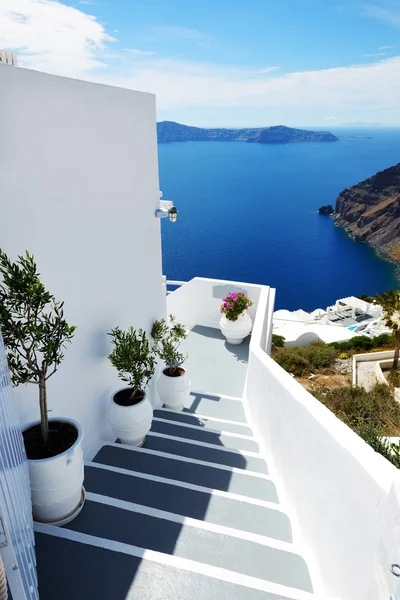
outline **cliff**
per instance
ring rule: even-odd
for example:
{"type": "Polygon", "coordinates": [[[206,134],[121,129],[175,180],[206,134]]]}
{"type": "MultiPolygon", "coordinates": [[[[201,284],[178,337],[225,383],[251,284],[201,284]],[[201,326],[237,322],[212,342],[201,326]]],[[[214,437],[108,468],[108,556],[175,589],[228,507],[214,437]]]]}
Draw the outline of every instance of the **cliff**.
{"type": "Polygon", "coordinates": [[[317,132],[286,127],[282,125],[265,128],[232,129],[222,128],[202,128],[183,125],[175,122],[167,121],[157,123],[157,134],[159,143],[179,142],[190,141],[241,141],[270,144],[282,144],[300,142],[327,142],[338,141],[338,138],[329,132],[317,132]]]}
{"type": "Polygon", "coordinates": [[[355,239],[366,242],[376,248],[380,254],[395,261],[400,263],[400,163],[379,173],[360,183],[341,192],[337,199],[334,218],[337,224],[345,228],[355,239]]]}

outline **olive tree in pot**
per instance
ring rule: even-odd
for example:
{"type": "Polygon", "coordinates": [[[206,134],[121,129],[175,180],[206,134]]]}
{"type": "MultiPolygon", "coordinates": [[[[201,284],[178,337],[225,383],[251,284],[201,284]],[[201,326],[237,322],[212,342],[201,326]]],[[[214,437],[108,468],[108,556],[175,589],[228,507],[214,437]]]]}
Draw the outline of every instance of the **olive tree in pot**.
{"type": "Polygon", "coordinates": [[[180,352],[179,348],[181,341],[187,337],[187,332],[182,324],[177,323],[174,315],[170,315],[168,324],[165,319],[155,321],[153,325],[151,334],[154,341],[154,350],[158,357],[165,362],[165,367],[159,379],[158,386],[158,393],[164,405],[168,408],[179,411],[183,409],[186,403],[190,398],[191,386],[191,382],[185,370],[182,366],[187,357],[180,352]]]}
{"type": "Polygon", "coordinates": [[[126,332],[117,327],[110,332],[114,348],[109,357],[112,364],[117,370],[121,380],[129,384],[129,387],[125,387],[113,394],[108,411],[108,417],[112,430],[122,443],[135,446],[142,446],[146,436],[151,427],[153,412],[151,404],[146,395],[146,389],[155,371],[156,360],[150,344],[145,332],[141,328],[137,331],[131,327],[126,332]]]}
{"type": "Polygon", "coordinates": [[[60,525],[68,522],[80,512],[84,501],[83,477],[82,428],[75,420],[64,418],[48,419],[47,396],[47,381],[57,370],[64,357],[63,350],[66,343],[71,341],[75,327],[69,326],[64,318],[63,307],[46,289],[39,276],[34,258],[27,252],[13,263],[0,249],[0,273],[2,277],[0,284],[0,327],[3,337],[12,381],[15,386],[28,383],[38,385],[39,396],[40,419],[24,426],[23,436],[29,467],[34,520],[60,525]]]}

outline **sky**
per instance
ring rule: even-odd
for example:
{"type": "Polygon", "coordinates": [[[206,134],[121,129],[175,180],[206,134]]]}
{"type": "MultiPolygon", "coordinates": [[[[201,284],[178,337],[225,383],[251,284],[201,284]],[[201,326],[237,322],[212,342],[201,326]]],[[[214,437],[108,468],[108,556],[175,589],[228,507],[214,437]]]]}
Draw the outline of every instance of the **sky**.
{"type": "Polygon", "coordinates": [[[17,51],[20,66],[50,73],[149,92],[157,94],[157,120],[172,120],[196,126],[233,127],[283,125],[331,128],[345,124],[362,123],[400,126],[400,0],[197,0],[78,0],[74,2],[50,0],[0,0],[0,48],[17,51]]]}

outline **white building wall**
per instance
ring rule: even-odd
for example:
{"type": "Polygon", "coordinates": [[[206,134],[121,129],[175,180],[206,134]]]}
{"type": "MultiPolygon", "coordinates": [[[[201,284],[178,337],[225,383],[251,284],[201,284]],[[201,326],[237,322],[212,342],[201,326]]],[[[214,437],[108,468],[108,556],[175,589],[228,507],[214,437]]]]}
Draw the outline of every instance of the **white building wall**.
{"type": "Polygon", "coordinates": [[[332,600],[385,600],[395,592],[397,580],[390,572],[390,565],[399,562],[400,506],[400,487],[398,470],[360,438],[268,356],[262,350],[265,333],[271,326],[271,302],[265,294],[260,300],[252,334],[245,396],[250,418],[269,459],[271,473],[275,471],[280,475],[284,492],[301,533],[308,564],[314,567],[312,571],[317,597],[332,600]]]}
{"type": "Polygon", "coordinates": [[[196,277],[183,285],[172,293],[168,295],[167,302],[167,310],[168,314],[175,314],[185,327],[189,330],[196,325],[204,326],[214,328],[219,328],[219,323],[221,316],[220,309],[222,302],[222,297],[227,294],[230,290],[234,291],[238,289],[242,289],[254,304],[248,311],[251,318],[254,320],[257,308],[260,291],[263,286],[238,282],[196,277]]]}
{"type": "MultiPolygon", "coordinates": [[[[44,283],[57,299],[65,302],[65,315],[69,323],[78,326],[73,342],[65,351],[65,359],[59,370],[48,382],[48,399],[51,416],[63,415],[77,418],[84,426],[86,450],[95,438],[112,439],[106,419],[105,408],[111,392],[122,385],[107,358],[111,348],[107,334],[114,325],[150,328],[154,319],[165,315],[165,292],[162,283],[160,224],[153,214],[159,203],[155,102],[153,95],[53,76],[0,64],[0,246],[13,260],[27,249],[34,254],[44,283]]],[[[38,392],[35,386],[20,386],[15,392],[23,423],[38,417],[38,392]]]]}

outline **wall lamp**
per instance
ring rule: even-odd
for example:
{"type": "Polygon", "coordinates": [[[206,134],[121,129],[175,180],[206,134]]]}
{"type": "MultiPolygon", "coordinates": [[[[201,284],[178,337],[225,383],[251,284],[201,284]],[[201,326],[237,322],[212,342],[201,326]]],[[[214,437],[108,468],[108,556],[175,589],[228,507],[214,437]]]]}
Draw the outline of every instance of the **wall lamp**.
{"type": "MultiPolygon", "coordinates": [[[[155,216],[159,219],[169,217],[170,222],[177,222],[178,212],[177,208],[173,205],[173,201],[165,200],[160,200],[160,204],[159,208],[155,212],[155,216]]],[[[160,197],[162,196],[162,192],[160,192],[160,197]]]]}

